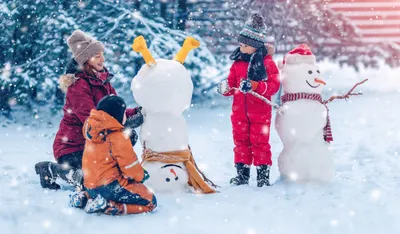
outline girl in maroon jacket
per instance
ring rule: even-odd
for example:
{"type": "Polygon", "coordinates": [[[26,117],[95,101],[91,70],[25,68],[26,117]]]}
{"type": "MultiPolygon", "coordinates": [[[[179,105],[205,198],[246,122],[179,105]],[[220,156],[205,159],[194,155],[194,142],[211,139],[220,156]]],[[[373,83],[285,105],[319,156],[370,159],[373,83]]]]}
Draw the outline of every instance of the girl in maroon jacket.
{"type": "MultiPolygon", "coordinates": [[[[47,162],[40,162],[35,165],[36,172],[40,177],[40,182],[43,188],[60,189],[59,185],[55,183],[55,179],[58,177],[76,186],[82,186],[82,175],[81,171],[82,163],[82,157],[85,141],[82,131],[83,124],[90,113],[104,96],[117,93],[109,81],[114,77],[104,66],[104,47],[102,43],[80,31],[76,29],[66,41],[73,54],[73,58],[69,64],[66,73],[60,77],[60,87],[66,94],[66,100],[63,109],[64,114],[54,141],[53,147],[54,155],[57,163],[47,162]]],[[[137,136],[133,129],[139,126],[143,121],[143,117],[140,112],[140,108],[128,109],[126,111],[128,119],[124,127],[130,127],[132,132],[131,139],[133,146],[137,139],[137,136]]]]}
{"type": "Polygon", "coordinates": [[[233,128],[234,150],[234,160],[238,175],[231,179],[230,183],[234,185],[241,185],[249,183],[250,173],[250,167],[253,163],[257,168],[257,187],[269,186],[269,174],[272,163],[271,156],[271,148],[269,142],[272,107],[263,101],[247,92],[253,91],[269,99],[277,92],[280,86],[279,75],[278,69],[266,47],[265,25],[261,16],[257,14],[253,14],[250,20],[246,22],[244,29],[241,31],[239,37],[240,47],[236,49],[230,57],[234,62],[232,66],[226,83],[220,83],[218,87],[218,92],[225,96],[229,96],[234,95],[233,99],[231,120],[233,128]]]}

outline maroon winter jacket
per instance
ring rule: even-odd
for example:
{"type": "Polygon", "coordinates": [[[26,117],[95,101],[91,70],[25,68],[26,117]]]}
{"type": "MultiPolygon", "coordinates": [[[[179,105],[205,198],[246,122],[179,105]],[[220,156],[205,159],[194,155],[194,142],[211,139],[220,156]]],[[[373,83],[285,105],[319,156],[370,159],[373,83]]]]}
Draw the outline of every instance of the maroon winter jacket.
{"type": "MultiPolygon", "coordinates": [[[[59,129],[56,135],[53,146],[54,156],[56,160],[62,156],[84,150],[85,139],[82,133],[82,128],[86,118],[90,115],[90,111],[96,107],[98,103],[104,96],[112,94],[116,95],[116,91],[109,82],[113,75],[106,70],[98,74],[97,77],[93,77],[81,71],[76,71],[73,73],[65,74],[60,77],[60,87],[66,94],[66,100],[63,109],[64,115],[60,123],[59,129]]],[[[128,118],[136,113],[136,109],[131,109],[129,107],[126,111],[128,118]]]]}

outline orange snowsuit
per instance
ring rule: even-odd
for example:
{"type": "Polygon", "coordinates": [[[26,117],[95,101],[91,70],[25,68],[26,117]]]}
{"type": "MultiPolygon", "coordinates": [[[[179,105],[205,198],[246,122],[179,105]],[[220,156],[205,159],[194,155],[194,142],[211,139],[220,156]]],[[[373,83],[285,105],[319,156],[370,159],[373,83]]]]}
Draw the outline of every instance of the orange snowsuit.
{"type": "Polygon", "coordinates": [[[114,118],[105,112],[93,109],[86,121],[83,128],[83,134],[86,139],[82,162],[82,167],[84,174],[84,185],[91,197],[99,194],[108,200],[112,207],[106,210],[113,210],[108,214],[133,214],[152,211],[156,205],[156,198],[145,185],[141,183],[144,177],[144,171],[133,149],[129,136],[123,132],[123,126],[114,118]],[[130,196],[130,200],[125,198],[130,196]],[[117,213],[113,212],[117,209],[117,213]]]}

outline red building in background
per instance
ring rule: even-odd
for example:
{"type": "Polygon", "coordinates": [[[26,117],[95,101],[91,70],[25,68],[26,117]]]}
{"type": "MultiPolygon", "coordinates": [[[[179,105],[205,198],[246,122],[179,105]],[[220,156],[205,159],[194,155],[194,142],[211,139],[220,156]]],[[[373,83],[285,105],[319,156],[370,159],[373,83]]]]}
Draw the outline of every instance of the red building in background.
{"type": "Polygon", "coordinates": [[[363,41],[370,43],[385,42],[395,42],[400,44],[400,0],[330,0],[329,5],[333,10],[344,15],[347,18],[357,27],[357,31],[361,34],[363,41]]]}

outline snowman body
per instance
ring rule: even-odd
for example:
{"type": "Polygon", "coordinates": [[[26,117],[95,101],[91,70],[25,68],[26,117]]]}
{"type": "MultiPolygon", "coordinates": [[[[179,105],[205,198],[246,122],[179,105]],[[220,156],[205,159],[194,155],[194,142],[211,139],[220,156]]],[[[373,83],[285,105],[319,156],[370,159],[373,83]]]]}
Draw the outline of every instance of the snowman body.
{"type": "MultiPolygon", "coordinates": [[[[332,154],[329,148],[329,144],[324,139],[323,134],[323,130],[327,123],[327,109],[323,104],[316,100],[302,99],[285,102],[276,116],[275,126],[284,147],[278,158],[278,164],[279,170],[284,179],[299,181],[328,181],[332,179],[334,171],[332,154]]],[[[280,66],[282,85],[284,94],[306,93],[311,94],[321,94],[323,86],[319,69],[315,63],[315,59],[306,59],[303,61],[297,54],[294,63],[289,57],[289,62],[280,66]]]]}
{"type": "MultiPolygon", "coordinates": [[[[141,106],[144,117],[144,121],[140,131],[140,140],[143,146],[156,152],[167,152],[188,149],[188,143],[189,141],[187,124],[182,112],[190,106],[193,90],[193,84],[189,73],[181,63],[173,60],[157,59],[155,65],[151,66],[144,65],[132,81],[131,88],[136,102],[141,106]]],[[[171,164],[159,162],[144,162],[143,167],[148,171],[150,178],[146,181],[146,185],[157,192],[177,192],[185,190],[188,180],[188,173],[183,163],[177,163],[171,164]]]]}

